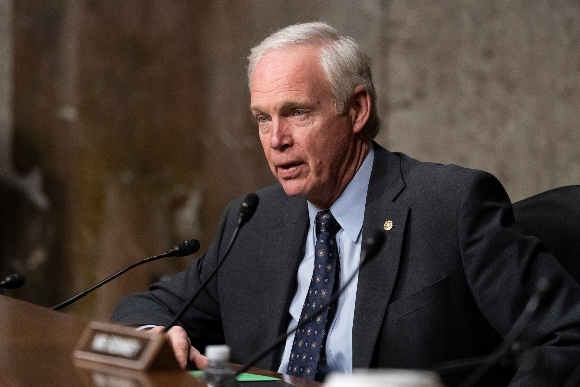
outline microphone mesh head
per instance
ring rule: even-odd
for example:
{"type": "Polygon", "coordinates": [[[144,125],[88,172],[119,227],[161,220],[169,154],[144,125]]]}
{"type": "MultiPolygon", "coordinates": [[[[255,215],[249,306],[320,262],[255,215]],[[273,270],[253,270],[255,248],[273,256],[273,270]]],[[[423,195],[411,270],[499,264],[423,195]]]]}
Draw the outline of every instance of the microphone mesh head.
{"type": "Polygon", "coordinates": [[[258,205],[259,201],[259,197],[254,193],[250,193],[252,194],[247,195],[241,205],[239,215],[242,220],[246,222],[251,218],[255,211],[258,205]]]}
{"type": "Polygon", "coordinates": [[[192,254],[198,251],[200,247],[200,245],[199,241],[195,239],[190,239],[192,240],[188,240],[181,242],[174,247],[174,256],[179,256],[177,257],[186,256],[192,254]]]}
{"type": "Polygon", "coordinates": [[[1,287],[8,289],[16,289],[20,287],[25,284],[25,277],[19,274],[13,274],[3,279],[1,287]]]}

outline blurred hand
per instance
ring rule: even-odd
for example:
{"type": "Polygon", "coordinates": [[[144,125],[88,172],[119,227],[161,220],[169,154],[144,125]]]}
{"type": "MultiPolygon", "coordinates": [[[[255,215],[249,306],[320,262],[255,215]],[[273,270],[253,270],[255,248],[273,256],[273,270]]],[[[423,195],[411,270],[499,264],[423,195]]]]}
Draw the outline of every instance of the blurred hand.
{"type": "MultiPolygon", "coordinates": [[[[179,326],[173,326],[166,334],[172,347],[177,360],[182,369],[185,369],[188,365],[198,369],[202,369],[206,367],[208,363],[207,358],[199,352],[196,348],[192,346],[191,342],[187,334],[183,328],[179,326]]],[[[161,332],[164,327],[162,326],[156,326],[149,331],[152,332],[161,332]]]]}

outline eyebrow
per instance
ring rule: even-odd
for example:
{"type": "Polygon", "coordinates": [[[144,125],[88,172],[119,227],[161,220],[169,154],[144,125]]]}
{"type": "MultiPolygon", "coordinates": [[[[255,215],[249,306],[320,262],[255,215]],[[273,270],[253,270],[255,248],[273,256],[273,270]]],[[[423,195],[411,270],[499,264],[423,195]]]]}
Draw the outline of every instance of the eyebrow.
{"type": "MultiPolygon", "coordinates": [[[[285,102],[276,110],[281,111],[286,111],[291,110],[302,107],[312,109],[313,107],[311,106],[316,105],[316,104],[309,101],[287,101],[289,102],[285,102]]],[[[264,113],[264,111],[260,106],[252,105],[250,107],[250,111],[253,113],[264,113]]]]}
{"type": "Polygon", "coordinates": [[[250,109],[251,113],[263,113],[263,110],[260,108],[256,106],[252,106],[251,104],[250,109]]]}

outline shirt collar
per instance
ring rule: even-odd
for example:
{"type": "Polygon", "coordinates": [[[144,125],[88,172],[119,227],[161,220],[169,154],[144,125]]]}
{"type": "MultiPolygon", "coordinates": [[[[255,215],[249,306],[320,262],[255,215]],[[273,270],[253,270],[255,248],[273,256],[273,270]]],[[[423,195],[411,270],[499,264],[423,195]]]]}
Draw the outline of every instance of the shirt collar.
{"type": "MultiPolygon", "coordinates": [[[[374,150],[372,144],[361,166],[351,181],[337,200],[331,205],[330,210],[335,218],[342,227],[344,231],[353,242],[357,242],[361,234],[364,218],[364,214],[368,187],[374,159],[374,150]]],[[[309,214],[312,225],[315,220],[316,214],[321,210],[309,202],[308,203],[309,214]]]]}

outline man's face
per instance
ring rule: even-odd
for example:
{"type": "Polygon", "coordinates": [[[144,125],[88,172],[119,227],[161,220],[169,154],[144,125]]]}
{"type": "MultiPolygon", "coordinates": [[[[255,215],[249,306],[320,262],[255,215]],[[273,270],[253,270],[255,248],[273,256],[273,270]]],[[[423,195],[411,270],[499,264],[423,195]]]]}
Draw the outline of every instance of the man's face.
{"type": "Polygon", "coordinates": [[[333,96],[318,58],[318,48],[311,46],[299,46],[286,50],[276,50],[268,52],[257,64],[250,83],[251,101],[251,110],[258,123],[260,139],[271,170],[289,196],[303,196],[319,208],[328,208],[337,199],[356,172],[358,154],[355,143],[351,114],[338,115],[335,106],[333,96]]]}

